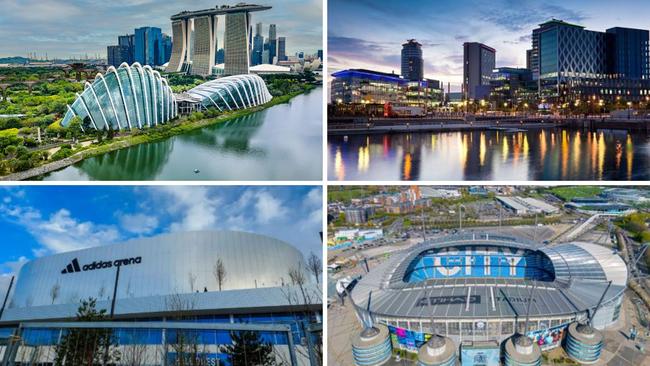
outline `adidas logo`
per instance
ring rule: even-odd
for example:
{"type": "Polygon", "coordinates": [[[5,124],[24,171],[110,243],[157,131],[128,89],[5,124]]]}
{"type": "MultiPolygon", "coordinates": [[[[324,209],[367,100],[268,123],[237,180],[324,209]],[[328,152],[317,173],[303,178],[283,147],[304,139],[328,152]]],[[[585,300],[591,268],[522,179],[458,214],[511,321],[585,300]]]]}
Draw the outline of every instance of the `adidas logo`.
{"type": "Polygon", "coordinates": [[[79,272],[81,272],[81,269],[77,258],[74,258],[71,263],[70,263],[60,272],[63,274],[79,272]]]}
{"type": "Polygon", "coordinates": [[[100,260],[98,261],[93,261],[92,263],[81,266],[79,263],[77,258],[75,258],[60,272],[63,274],[78,273],[76,272],[88,271],[117,267],[135,264],[140,264],[142,260],[140,256],[136,257],[105,261],[100,260]]]}

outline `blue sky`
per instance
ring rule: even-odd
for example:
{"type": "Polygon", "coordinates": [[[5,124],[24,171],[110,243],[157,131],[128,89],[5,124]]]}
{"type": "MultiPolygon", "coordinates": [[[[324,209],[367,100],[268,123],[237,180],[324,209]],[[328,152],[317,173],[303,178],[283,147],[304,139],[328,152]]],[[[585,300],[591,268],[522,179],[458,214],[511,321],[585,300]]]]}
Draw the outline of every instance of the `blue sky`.
{"type": "Polygon", "coordinates": [[[322,229],[322,188],[309,186],[239,186],[235,187],[209,186],[18,186],[0,188],[0,231],[2,235],[2,248],[0,252],[0,274],[14,274],[25,261],[40,256],[95,246],[121,242],[132,238],[152,236],[168,232],[213,229],[240,230],[268,235],[291,243],[308,256],[311,251],[321,256],[321,243],[319,233],[322,229]]]}
{"type": "MultiPolygon", "coordinates": [[[[28,52],[37,52],[40,57],[47,52],[49,57],[91,56],[99,53],[101,57],[106,57],[106,46],[116,44],[118,35],[133,33],[134,28],[145,26],[158,26],[166,33],[171,34],[171,25],[170,16],[184,10],[195,10],[211,8],[219,4],[237,4],[239,0],[227,2],[208,0],[181,1],[173,0],[0,0],[0,57],[9,56],[26,56],[28,52]]],[[[264,22],[265,39],[268,35],[268,24],[276,23],[278,36],[287,36],[287,54],[292,55],[298,51],[304,51],[311,54],[322,48],[322,0],[268,0],[251,2],[273,6],[270,10],[252,13],[252,22],[264,22]]],[[[223,31],[223,19],[219,28],[223,31]]]]}
{"type": "Polygon", "coordinates": [[[330,73],[345,68],[367,68],[387,72],[394,71],[399,74],[401,45],[407,39],[415,37],[423,46],[425,76],[451,83],[452,91],[459,91],[462,78],[462,43],[470,41],[482,42],[496,49],[496,66],[516,66],[525,67],[525,50],[531,47],[530,34],[538,24],[553,17],[582,25],[588,29],[600,31],[616,26],[650,29],[650,1],[644,0],[489,0],[422,0],[400,1],[372,0],[328,0],[328,60],[330,73]]]}

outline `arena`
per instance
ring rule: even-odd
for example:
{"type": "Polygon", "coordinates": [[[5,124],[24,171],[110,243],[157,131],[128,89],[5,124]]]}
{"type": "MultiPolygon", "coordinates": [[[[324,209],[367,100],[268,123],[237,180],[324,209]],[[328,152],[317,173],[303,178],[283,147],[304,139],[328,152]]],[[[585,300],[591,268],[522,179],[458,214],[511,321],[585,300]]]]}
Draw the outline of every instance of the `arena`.
{"type": "Polygon", "coordinates": [[[121,244],[101,246],[39,258],[26,263],[3,291],[4,304],[0,314],[0,356],[3,362],[53,364],[56,356],[56,347],[65,335],[80,327],[108,329],[113,336],[115,349],[126,355],[135,345],[148,359],[138,365],[172,365],[181,357],[178,345],[181,339],[192,339],[205,364],[234,365],[238,363],[222,348],[233,343],[232,338],[240,331],[254,332],[271,347],[275,361],[295,365],[310,365],[313,349],[319,347],[322,318],[322,296],[315,279],[307,270],[302,253],[288,243],[261,235],[231,231],[206,231],[175,233],[129,241],[121,244]],[[107,320],[90,324],[77,322],[76,315],[80,301],[89,298],[97,299],[97,308],[106,310],[107,320]],[[223,270],[217,275],[218,262],[223,270]]]}
{"type": "MultiPolygon", "coordinates": [[[[353,289],[351,296],[361,316],[371,318],[370,323],[385,325],[388,329],[394,346],[415,353],[433,334],[451,339],[457,345],[479,345],[486,359],[492,357],[485,350],[487,344],[494,344],[497,359],[500,351],[498,345],[516,333],[528,335],[542,351],[559,346],[570,323],[591,318],[591,325],[598,330],[610,327],[618,321],[628,274],[626,264],[615,251],[598,245],[580,242],[543,245],[512,237],[473,233],[426,241],[405,251],[396,253],[366,274],[353,289]],[[528,315],[528,329],[524,329],[528,315]]],[[[472,347],[462,347],[462,360],[466,351],[471,351],[472,347]]]]}

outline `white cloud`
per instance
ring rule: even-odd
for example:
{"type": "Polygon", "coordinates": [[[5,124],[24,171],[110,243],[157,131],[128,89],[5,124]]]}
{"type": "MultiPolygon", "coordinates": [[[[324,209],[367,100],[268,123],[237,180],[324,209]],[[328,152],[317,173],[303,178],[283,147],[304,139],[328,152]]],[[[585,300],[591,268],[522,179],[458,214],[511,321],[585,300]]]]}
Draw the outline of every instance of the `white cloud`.
{"type": "Polygon", "coordinates": [[[32,250],[37,256],[49,253],[57,253],[117,242],[121,237],[116,227],[112,225],[101,225],[88,221],[81,221],[73,217],[68,209],[60,209],[45,219],[40,211],[30,207],[0,205],[0,213],[8,219],[25,228],[43,247],[32,250]]]}
{"type": "Polygon", "coordinates": [[[159,222],[158,218],[154,216],[150,216],[142,213],[136,213],[134,214],[118,214],[118,218],[120,223],[121,228],[131,233],[140,235],[145,234],[149,234],[158,228],[159,222]]]}
{"type": "Polygon", "coordinates": [[[307,207],[321,207],[323,202],[322,199],[323,199],[322,194],[322,189],[319,187],[315,187],[307,193],[304,202],[307,207]]]}
{"type": "Polygon", "coordinates": [[[171,232],[182,231],[202,230],[214,227],[217,222],[218,215],[217,210],[221,204],[221,200],[210,193],[206,187],[192,186],[166,186],[162,188],[163,196],[168,200],[168,209],[169,213],[180,216],[179,221],[173,222],[169,228],[171,232]]]}
{"type": "Polygon", "coordinates": [[[283,204],[281,200],[275,197],[268,192],[264,191],[258,191],[256,194],[256,201],[255,205],[257,221],[261,223],[267,223],[274,219],[283,218],[289,211],[283,204]]]}
{"type": "Polygon", "coordinates": [[[0,263],[0,268],[7,270],[12,274],[17,274],[25,263],[29,261],[28,260],[25,256],[20,256],[17,260],[13,261],[8,261],[1,264],[0,263]]]}

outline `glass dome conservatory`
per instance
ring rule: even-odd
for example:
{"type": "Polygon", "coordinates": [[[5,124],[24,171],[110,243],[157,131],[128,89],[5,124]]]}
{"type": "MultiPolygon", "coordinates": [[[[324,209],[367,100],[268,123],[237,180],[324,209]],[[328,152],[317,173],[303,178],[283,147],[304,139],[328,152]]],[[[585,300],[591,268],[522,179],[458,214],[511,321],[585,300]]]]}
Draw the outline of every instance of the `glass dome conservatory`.
{"type": "Polygon", "coordinates": [[[75,116],[81,117],[84,122],[81,126],[102,130],[111,129],[115,130],[150,127],[167,122],[177,116],[176,99],[166,80],[156,71],[149,66],[143,66],[136,62],[130,66],[123,62],[117,69],[111,66],[104,75],[98,74],[92,83],[86,82],[84,92],[77,94],[77,98],[72,105],[68,105],[68,110],[61,123],[62,127],[67,127],[75,116]]]}
{"type": "Polygon", "coordinates": [[[245,109],[266,103],[272,99],[272,98],[263,79],[257,75],[251,74],[243,74],[224,77],[209,81],[193,88],[185,93],[193,98],[201,101],[202,106],[207,108],[213,106],[217,108],[221,111],[228,110],[245,109]]]}

